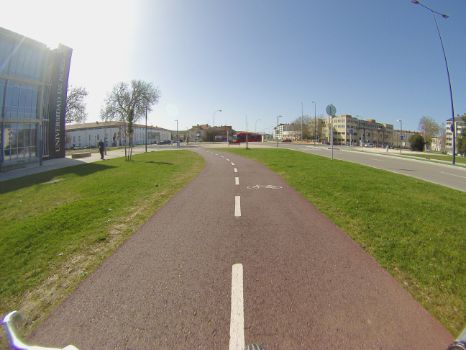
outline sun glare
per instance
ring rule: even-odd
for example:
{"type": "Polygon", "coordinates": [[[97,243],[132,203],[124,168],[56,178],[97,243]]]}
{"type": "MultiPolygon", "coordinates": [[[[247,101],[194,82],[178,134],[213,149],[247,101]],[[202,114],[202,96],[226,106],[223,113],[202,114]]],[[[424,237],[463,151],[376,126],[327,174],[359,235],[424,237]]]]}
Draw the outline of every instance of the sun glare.
{"type": "MultiPolygon", "coordinates": [[[[88,103],[91,114],[96,114],[103,99],[114,83],[118,81],[131,79],[134,47],[139,15],[139,2],[128,0],[101,0],[97,1],[89,0],[72,1],[54,0],[18,0],[3,4],[0,13],[0,22],[3,27],[41,42],[54,49],[60,43],[73,48],[69,84],[77,86],[85,86],[89,91],[88,103]]],[[[97,116],[91,115],[89,119],[93,120],[97,116]]]]}

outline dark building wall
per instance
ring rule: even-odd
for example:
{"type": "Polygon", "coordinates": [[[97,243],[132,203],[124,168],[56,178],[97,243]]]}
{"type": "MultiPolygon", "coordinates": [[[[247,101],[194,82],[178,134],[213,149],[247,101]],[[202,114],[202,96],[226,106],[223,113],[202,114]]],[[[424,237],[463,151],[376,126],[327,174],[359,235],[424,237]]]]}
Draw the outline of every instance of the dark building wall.
{"type": "Polygon", "coordinates": [[[49,158],[64,157],[65,139],[65,112],[69,70],[72,50],[62,45],[52,51],[46,45],[0,27],[0,169],[19,163],[31,162],[49,158]]]}

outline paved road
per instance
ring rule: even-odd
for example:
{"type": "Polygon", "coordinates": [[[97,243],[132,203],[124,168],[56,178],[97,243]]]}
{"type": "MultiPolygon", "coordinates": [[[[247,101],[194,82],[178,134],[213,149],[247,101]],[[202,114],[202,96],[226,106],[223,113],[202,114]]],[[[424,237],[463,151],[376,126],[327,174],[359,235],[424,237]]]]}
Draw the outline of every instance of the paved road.
{"type": "MultiPolygon", "coordinates": [[[[440,164],[426,161],[410,159],[375,153],[351,151],[347,147],[341,148],[335,147],[334,152],[334,158],[366,165],[377,168],[405,175],[414,177],[462,191],[466,191],[466,168],[462,167],[455,167],[445,164],[440,164]]],[[[331,157],[331,151],[328,147],[296,144],[280,144],[280,148],[286,148],[320,155],[322,156],[331,157]]],[[[263,147],[265,146],[253,144],[252,147],[263,147]]],[[[266,145],[266,147],[273,147],[273,144],[266,145]]]]}
{"type": "Polygon", "coordinates": [[[367,254],[301,196],[288,187],[277,175],[255,162],[231,155],[199,148],[206,161],[206,167],[196,179],[173,198],[93,274],[38,328],[31,340],[46,345],[63,346],[71,343],[82,349],[238,349],[236,342],[261,343],[268,349],[443,349],[452,339],[451,335],[434,319],[367,254]]]}

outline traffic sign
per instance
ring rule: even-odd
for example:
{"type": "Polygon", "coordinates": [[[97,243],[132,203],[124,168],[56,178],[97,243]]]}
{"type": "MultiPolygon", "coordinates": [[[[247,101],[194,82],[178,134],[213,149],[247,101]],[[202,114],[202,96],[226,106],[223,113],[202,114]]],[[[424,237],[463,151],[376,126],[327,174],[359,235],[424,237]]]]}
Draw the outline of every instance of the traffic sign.
{"type": "Polygon", "coordinates": [[[336,113],[336,107],[332,104],[331,104],[326,107],[326,111],[328,115],[334,117],[336,113]]]}

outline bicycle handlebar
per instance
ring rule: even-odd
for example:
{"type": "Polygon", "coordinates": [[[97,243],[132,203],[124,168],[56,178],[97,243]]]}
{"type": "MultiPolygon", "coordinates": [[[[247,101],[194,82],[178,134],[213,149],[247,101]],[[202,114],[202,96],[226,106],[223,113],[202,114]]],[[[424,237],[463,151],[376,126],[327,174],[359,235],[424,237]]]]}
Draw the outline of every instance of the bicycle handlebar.
{"type": "Polygon", "coordinates": [[[447,350],[466,350],[466,328],[464,328],[462,332],[454,342],[449,346],[447,350]]]}
{"type": "MultiPolygon", "coordinates": [[[[13,325],[13,318],[18,315],[19,315],[17,311],[13,311],[6,315],[3,320],[3,326],[9,342],[10,346],[12,350],[80,350],[73,345],[69,345],[64,348],[54,348],[35,346],[28,345],[19,339],[16,333],[15,329],[13,325]]],[[[455,341],[446,349],[448,350],[466,350],[466,327],[455,341]]],[[[252,349],[261,349],[263,348],[257,345],[252,344],[247,346],[245,350],[252,349]]]]}
{"type": "Polygon", "coordinates": [[[27,344],[20,340],[16,333],[15,329],[13,325],[13,319],[18,315],[18,311],[13,311],[6,315],[3,320],[3,326],[9,342],[10,346],[12,350],[79,350],[74,345],[69,345],[62,349],[36,346],[27,345],[27,344]]]}

